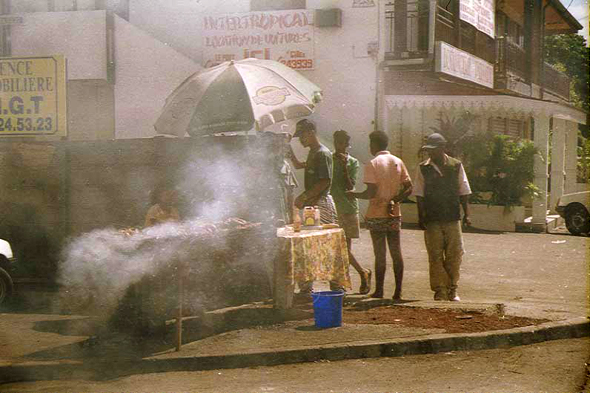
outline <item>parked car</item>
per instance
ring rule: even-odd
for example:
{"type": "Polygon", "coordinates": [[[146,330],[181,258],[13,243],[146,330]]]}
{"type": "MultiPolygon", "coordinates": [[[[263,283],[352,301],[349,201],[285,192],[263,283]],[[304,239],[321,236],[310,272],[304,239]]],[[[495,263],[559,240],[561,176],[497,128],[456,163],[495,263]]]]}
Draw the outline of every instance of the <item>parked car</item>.
{"type": "Polygon", "coordinates": [[[567,229],[571,234],[576,235],[586,234],[590,232],[590,191],[586,191],[568,194],[564,194],[558,201],[555,209],[561,217],[565,219],[567,229]]]}
{"type": "Polygon", "coordinates": [[[0,304],[4,303],[12,296],[14,287],[11,275],[13,271],[15,261],[10,243],[0,238],[0,304]]]}

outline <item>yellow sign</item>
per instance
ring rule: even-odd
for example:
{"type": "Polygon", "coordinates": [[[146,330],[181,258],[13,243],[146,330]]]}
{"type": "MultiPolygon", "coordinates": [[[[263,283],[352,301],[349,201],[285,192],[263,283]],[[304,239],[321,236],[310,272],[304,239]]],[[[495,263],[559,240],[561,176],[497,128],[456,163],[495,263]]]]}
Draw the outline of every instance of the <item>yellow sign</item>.
{"type": "Polygon", "coordinates": [[[0,136],[66,136],[67,132],[66,105],[66,81],[65,58],[60,55],[43,57],[20,57],[0,58],[0,136]]]}

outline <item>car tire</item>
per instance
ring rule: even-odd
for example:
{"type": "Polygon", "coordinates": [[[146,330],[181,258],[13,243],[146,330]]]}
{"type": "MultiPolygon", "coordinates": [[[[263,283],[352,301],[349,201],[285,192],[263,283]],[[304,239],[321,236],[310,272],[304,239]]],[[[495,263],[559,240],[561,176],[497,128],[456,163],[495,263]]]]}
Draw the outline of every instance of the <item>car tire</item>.
{"type": "Polygon", "coordinates": [[[6,302],[11,296],[13,292],[13,282],[10,276],[4,269],[0,268],[0,305],[6,302]]]}
{"type": "Polygon", "coordinates": [[[584,234],[590,232],[590,215],[584,206],[580,204],[575,204],[568,206],[566,211],[565,218],[566,226],[569,232],[574,235],[579,235],[584,234]]]}

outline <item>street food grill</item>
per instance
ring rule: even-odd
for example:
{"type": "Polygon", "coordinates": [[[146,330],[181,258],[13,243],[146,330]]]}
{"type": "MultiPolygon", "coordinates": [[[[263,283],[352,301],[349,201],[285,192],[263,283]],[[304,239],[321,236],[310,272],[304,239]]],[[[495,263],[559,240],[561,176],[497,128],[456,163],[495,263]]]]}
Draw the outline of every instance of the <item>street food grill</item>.
{"type": "MultiPolygon", "coordinates": [[[[179,226],[178,230],[173,232],[173,237],[181,237],[185,239],[191,238],[195,241],[199,240],[203,241],[210,236],[223,236],[229,233],[237,233],[233,231],[245,231],[260,227],[261,223],[252,223],[237,217],[232,217],[218,222],[203,220],[199,220],[189,221],[179,226]]],[[[118,230],[119,233],[128,237],[140,235],[143,229],[135,227],[129,227],[118,230]]]]}
{"type": "Polygon", "coordinates": [[[101,230],[88,233],[75,240],[70,246],[71,260],[64,264],[64,286],[69,294],[69,303],[80,310],[94,314],[105,314],[119,328],[143,331],[156,328],[175,315],[178,305],[178,283],[181,276],[184,282],[184,300],[182,306],[184,316],[199,314],[208,310],[241,304],[245,301],[262,300],[270,297],[270,274],[266,261],[272,258],[272,247],[275,242],[269,241],[262,225],[234,217],[222,221],[196,220],[165,224],[147,228],[129,228],[118,230],[101,230]]]}
{"type": "Polygon", "coordinates": [[[131,287],[119,305],[118,310],[114,317],[119,326],[141,332],[162,328],[166,320],[176,317],[180,333],[182,317],[200,315],[204,311],[242,303],[249,300],[260,300],[270,297],[270,281],[272,276],[268,266],[263,262],[273,256],[264,257],[270,243],[264,240],[261,224],[249,222],[239,218],[233,217],[220,221],[197,220],[173,224],[166,230],[166,223],[159,228],[148,228],[141,231],[134,229],[127,229],[119,232],[130,239],[139,238],[138,250],[153,250],[154,254],[161,250],[171,257],[167,260],[155,259],[160,263],[153,267],[153,273],[144,275],[139,282],[131,287]],[[158,236],[150,236],[151,232],[157,232],[158,236]]]}

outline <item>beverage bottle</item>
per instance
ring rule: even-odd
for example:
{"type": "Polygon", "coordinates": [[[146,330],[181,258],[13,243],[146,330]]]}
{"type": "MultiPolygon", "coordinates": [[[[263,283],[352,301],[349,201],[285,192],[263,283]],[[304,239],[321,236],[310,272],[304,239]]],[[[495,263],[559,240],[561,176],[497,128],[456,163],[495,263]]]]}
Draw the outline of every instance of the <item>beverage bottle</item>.
{"type": "Polygon", "coordinates": [[[320,226],[321,220],[320,210],[318,206],[314,206],[314,221],[315,221],[314,225],[316,226],[320,226]]]}
{"type": "Polygon", "coordinates": [[[297,207],[293,207],[293,228],[295,232],[300,232],[301,230],[301,219],[298,208],[297,207]]]}
{"type": "Polygon", "coordinates": [[[305,206],[303,212],[303,224],[306,226],[313,226],[315,223],[315,212],[313,207],[311,206],[305,206]]]}

